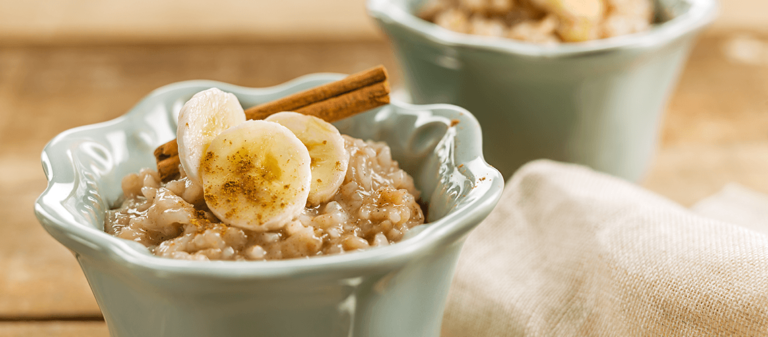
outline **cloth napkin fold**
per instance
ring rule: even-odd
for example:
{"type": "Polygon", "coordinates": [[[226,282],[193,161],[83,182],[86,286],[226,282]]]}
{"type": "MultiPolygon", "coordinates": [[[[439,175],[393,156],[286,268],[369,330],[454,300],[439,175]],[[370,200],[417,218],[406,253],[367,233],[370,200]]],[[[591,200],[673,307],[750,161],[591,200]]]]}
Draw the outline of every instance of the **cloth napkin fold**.
{"type": "MultiPolygon", "coordinates": [[[[768,236],[736,225],[705,217],[632,184],[579,166],[543,160],[530,163],[519,170],[509,181],[499,204],[489,217],[468,238],[458,264],[443,321],[443,336],[696,336],[735,335],[752,336],[768,334],[768,236]]],[[[699,209],[712,209],[698,204],[699,209]]]]}

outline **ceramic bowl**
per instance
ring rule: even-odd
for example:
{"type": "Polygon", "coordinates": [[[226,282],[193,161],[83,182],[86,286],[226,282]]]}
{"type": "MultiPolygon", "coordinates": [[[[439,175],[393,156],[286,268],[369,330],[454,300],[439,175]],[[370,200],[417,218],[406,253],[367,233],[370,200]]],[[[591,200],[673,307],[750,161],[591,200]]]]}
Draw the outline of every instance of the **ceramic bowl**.
{"type": "Polygon", "coordinates": [[[123,176],[144,167],[154,167],[153,148],[175,137],[177,114],[183,103],[198,91],[213,87],[234,93],[245,107],[268,101],[342,78],[340,74],[319,74],[304,77],[272,88],[252,89],[211,81],[191,81],[172,84],[153,91],[124,116],[108,122],[76,128],[59,134],[43,149],[42,162],[49,185],[36,202],[35,211],[40,222],[50,234],[74,253],[85,274],[113,337],[145,336],[438,336],[447,292],[460,249],[468,233],[486,217],[499,200],[503,187],[501,175],[484,161],[481,149],[481,131],[478,123],[467,110],[448,105],[412,105],[396,102],[336,123],[341,132],[357,137],[385,141],[391,146],[393,156],[413,178],[429,208],[427,224],[413,228],[401,242],[389,246],[340,255],[280,261],[235,262],[231,261],[205,262],[176,260],[156,257],[138,243],[113,237],[103,232],[104,215],[121,193],[120,183],[123,176]]]}
{"type": "Polygon", "coordinates": [[[406,86],[413,102],[419,104],[440,102],[459,105],[473,112],[482,126],[487,161],[508,178],[519,166],[532,159],[545,158],[578,163],[631,180],[639,180],[647,168],[656,146],[661,116],[697,33],[715,18],[718,7],[716,0],[656,0],[657,17],[661,22],[648,32],[589,42],[543,46],[507,39],[481,37],[453,32],[414,16],[424,0],[367,0],[368,12],[389,37],[403,71],[406,86]]]}

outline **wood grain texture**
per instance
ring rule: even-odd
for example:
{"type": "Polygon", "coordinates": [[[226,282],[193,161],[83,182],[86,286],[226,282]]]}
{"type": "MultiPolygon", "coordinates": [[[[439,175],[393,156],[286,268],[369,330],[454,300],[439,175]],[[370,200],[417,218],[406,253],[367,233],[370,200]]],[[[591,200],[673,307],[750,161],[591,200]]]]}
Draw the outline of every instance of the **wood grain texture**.
{"type": "Polygon", "coordinates": [[[718,18],[710,29],[710,31],[720,33],[738,30],[768,33],[768,1],[762,0],[724,0],[719,2],[720,6],[720,14],[718,18]]]}
{"type": "MultiPolygon", "coordinates": [[[[99,315],[99,310],[73,256],[44,231],[33,215],[33,202],[46,186],[39,159],[42,148],[53,136],[69,128],[109,120],[123,114],[153,89],[172,82],[193,79],[212,79],[246,86],[259,87],[275,85],[305,74],[317,72],[351,73],[382,64],[391,69],[395,68],[391,51],[382,43],[330,44],[267,44],[247,46],[129,47],[49,48],[0,48],[0,145],[0,190],[0,232],[0,318],[49,317],[63,317],[99,315]]],[[[390,78],[397,80],[397,74],[390,71],[390,78]]]]}
{"type": "Polygon", "coordinates": [[[768,140],[758,142],[741,142],[729,144],[707,145],[690,144],[665,146],[658,152],[648,176],[642,185],[685,206],[691,206],[696,202],[716,193],[730,182],[735,182],[756,191],[768,194],[768,140]]]}
{"type": "Polygon", "coordinates": [[[374,24],[368,17],[365,10],[365,2],[361,0],[220,0],[216,1],[196,0],[118,0],[112,1],[80,0],[49,1],[45,0],[0,0],[0,44],[13,45],[121,44],[130,43],[204,43],[318,41],[362,41],[381,40],[381,36],[374,24]]]}
{"type": "MultiPolygon", "coordinates": [[[[354,72],[383,63],[389,70],[394,87],[400,83],[392,52],[384,42],[363,43],[260,44],[246,45],[95,47],[30,47],[0,48],[0,144],[0,210],[0,229],[3,233],[0,240],[0,319],[98,317],[99,312],[84,278],[72,255],[44,232],[33,216],[32,204],[45,185],[38,155],[46,142],[61,131],[77,126],[109,120],[123,114],[142,97],[155,88],[175,81],[204,78],[257,87],[273,85],[313,72],[354,72]]],[[[664,123],[662,144],[643,186],[687,205],[715,192],[728,182],[734,181],[756,190],[768,193],[768,70],[768,37],[755,33],[709,35],[695,49],[671,102],[664,123]]],[[[0,335],[21,336],[106,336],[102,322],[0,322],[0,335]]]]}
{"type": "MultiPolygon", "coordinates": [[[[110,1],[90,0],[65,0],[59,1],[37,0],[0,0],[0,45],[88,45],[154,44],[313,41],[380,41],[383,35],[366,13],[364,0],[220,0],[216,1],[196,0],[114,0],[110,1]]],[[[737,29],[768,32],[768,0],[727,0],[721,2],[721,14],[710,30],[718,32],[737,29]]]]}
{"type": "Polygon", "coordinates": [[[701,41],[694,50],[667,111],[662,132],[662,144],[643,185],[650,189],[688,206],[716,192],[728,182],[736,182],[760,192],[768,193],[768,35],[741,32],[711,36],[701,41]]]}
{"type": "Polygon", "coordinates": [[[107,325],[103,322],[0,322],[0,336],[3,337],[108,337],[107,325]]]}

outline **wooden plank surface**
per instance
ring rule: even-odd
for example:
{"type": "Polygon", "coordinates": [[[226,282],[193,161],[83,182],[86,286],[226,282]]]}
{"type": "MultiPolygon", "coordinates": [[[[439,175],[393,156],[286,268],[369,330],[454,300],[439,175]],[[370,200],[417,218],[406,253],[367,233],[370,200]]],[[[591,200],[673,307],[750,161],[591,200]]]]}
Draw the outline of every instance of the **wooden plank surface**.
{"type": "MultiPolygon", "coordinates": [[[[34,218],[31,205],[45,185],[39,162],[39,151],[52,136],[71,127],[108,120],[121,115],[152,89],[175,81],[204,78],[257,87],[277,84],[304,74],[323,71],[352,72],[381,63],[391,69],[395,85],[400,82],[392,52],[384,42],[363,43],[268,44],[246,45],[93,47],[26,47],[0,48],[0,145],[0,206],[0,229],[4,234],[0,239],[0,336],[104,336],[106,332],[101,322],[19,322],[26,319],[96,320],[100,312],[72,255],[45,233],[34,218]]],[[[671,103],[664,124],[662,144],[651,170],[643,185],[686,205],[715,192],[727,182],[735,181],[768,194],[768,100],[768,38],[759,35],[723,34],[707,36],[695,49],[671,103]]]]}
{"type": "Polygon", "coordinates": [[[130,1],[72,0],[55,1],[41,0],[0,0],[0,44],[10,45],[31,44],[37,45],[155,43],[226,43],[248,41],[273,42],[296,41],[341,41],[380,40],[381,36],[372,21],[367,17],[364,0],[247,0],[220,0],[216,1],[198,0],[134,0],[130,1]]]}
{"type": "Polygon", "coordinates": [[[701,41],[693,52],[670,104],[665,118],[662,136],[662,145],[656,157],[652,168],[644,182],[644,186],[687,206],[716,192],[728,182],[736,182],[758,191],[768,193],[768,35],[735,33],[709,36],[701,41]]]}
{"type": "MultiPolygon", "coordinates": [[[[365,0],[248,0],[220,0],[216,1],[196,0],[115,0],[111,1],[91,0],[63,0],[59,1],[39,0],[0,0],[0,45],[42,45],[154,43],[207,43],[313,41],[380,41],[383,36],[365,12],[365,0]]],[[[712,28],[713,31],[731,31],[735,29],[768,32],[768,0],[726,0],[721,2],[721,15],[712,28]]]]}
{"type": "Polygon", "coordinates": [[[108,337],[107,325],[103,322],[0,322],[0,337],[35,337],[39,336],[52,337],[108,337]]]}
{"type": "MultiPolygon", "coordinates": [[[[0,49],[0,145],[0,193],[0,230],[3,234],[0,238],[0,318],[77,317],[91,317],[100,313],[75,260],[68,251],[46,234],[33,215],[33,202],[46,185],[39,161],[40,152],[47,141],[57,134],[72,127],[110,120],[124,113],[153,89],[172,82],[193,79],[210,79],[256,87],[275,85],[305,74],[316,72],[336,72],[349,73],[382,64],[394,70],[394,59],[387,46],[381,43],[359,43],[355,44],[323,44],[234,46],[43,48],[14,48],[0,49]]],[[[396,81],[397,72],[390,72],[396,81]]]]}

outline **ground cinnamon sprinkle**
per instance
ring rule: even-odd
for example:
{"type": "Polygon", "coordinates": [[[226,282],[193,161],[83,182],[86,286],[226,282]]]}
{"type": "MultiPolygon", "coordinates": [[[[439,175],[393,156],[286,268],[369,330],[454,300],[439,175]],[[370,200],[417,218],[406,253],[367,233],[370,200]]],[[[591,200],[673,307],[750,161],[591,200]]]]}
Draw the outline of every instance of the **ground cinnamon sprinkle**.
{"type": "MultiPolygon", "coordinates": [[[[250,200],[260,204],[264,207],[279,200],[277,195],[264,195],[262,185],[279,179],[282,175],[282,170],[276,158],[268,154],[261,158],[252,158],[247,150],[241,149],[232,154],[227,156],[226,160],[231,163],[232,171],[239,179],[226,181],[215,191],[209,186],[205,191],[205,200],[215,207],[223,200],[229,205],[229,210],[225,213],[226,217],[236,216],[239,201],[239,195],[244,195],[250,200]],[[257,179],[250,175],[255,171],[262,179],[257,179]]],[[[203,157],[201,170],[207,174],[217,170],[222,171],[221,167],[214,165],[218,156],[209,150],[203,157]]],[[[286,190],[291,187],[287,184],[286,190]]],[[[256,218],[261,219],[260,215],[256,218]]]]}
{"type": "MultiPolygon", "coordinates": [[[[390,99],[389,95],[390,91],[387,70],[382,66],[378,66],[362,72],[351,75],[341,80],[323,85],[245,110],[246,118],[252,120],[263,119],[273,114],[284,111],[293,111],[317,117],[329,122],[334,122],[389,103],[390,99]]],[[[179,163],[178,145],[175,139],[158,147],[154,152],[161,181],[166,182],[176,177],[179,173],[178,167],[179,163]]]]}
{"type": "MultiPolygon", "coordinates": [[[[264,216],[279,204],[281,210],[296,199],[286,198],[306,191],[304,187],[287,184],[277,191],[262,187],[281,179],[282,174],[295,175],[299,171],[284,171],[275,156],[252,157],[245,151],[237,151],[224,158],[206,150],[200,168],[205,188],[190,180],[179,164],[178,145],[175,141],[160,146],[155,152],[159,173],[148,169],[124,177],[123,186],[125,199],[117,209],[109,211],[105,220],[105,231],[116,236],[142,243],[155,255],[179,259],[202,260],[272,260],[344,253],[399,242],[412,227],[425,223],[425,216],[417,200],[420,194],[414,185],[413,178],[401,169],[391,157],[391,151],[386,144],[373,142],[342,136],[350,157],[342,185],[331,199],[316,205],[306,205],[291,219],[276,219],[264,216]],[[237,215],[241,203],[247,203],[251,215],[238,225],[249,229],[227,226],[213,214],[225,211],[224,218],[246,217],[245,211],[237,215]],[[264,227],[250,226],[267,218],[264,227]]],[[[368,71],[352,75],[342,80],[246,110],[246,119],[261,119],[279,111],[296,111],[332,122],[389,103],[389,86],[384,68],[378,67],[368,71]]],[[[269,141],[258,139],[257,146],[269,146],[269,141]]],[[[336,169],[344,172],[342,162],[336,161],[336,169]]],[[[239,146],[231,140],[224,139],[231,146],[239,146]]]]}
{"type": "MultiPolygon", "coordinates": [[[[391,159],[389,149],[384,143],[366,142],[343,135],[346,150],[350,153],[350,162],[343,184],[333,199],[318,206],[305,207],[298,217],[286,224],[282,229],[260,232],[232,227],[220,222],[207,208],[206,203],[235,202],[234,197],[248,184],[234,179],[222,183],[218,191],[204,190],[199,186],[191,183],[182,169],[178,178],[166,183],[161,182],[156,172],[149,170],[127,176],[124,181],[144,182],[139,184],[124,184],[125,201],[117,209],[109,211],[105,220],[105,231],[116,236],[142,243],[155,255],[179,259],[204,260],[272,260],[336,254],[399,242],[409,229],[424,222],[425,216],[417,201],[419,195],[410,176],[399,168],[397,162],[391,159]]],[[[222,169],[211,166],[213,156],[203,156],[210,162],[201,166],[202,170],[222,169]]],[[[268,196],[262,203],[281,202],[277,196],[268,196]]],[[[258,158],[249,160],[255,166],[262,165],[258,158]]],[[[255,190],[249,193],[255,198],[263,197],[255,190]]],[[[291,186],[285,184],[284,188],[289,191],[291,186]]],[[[235,155],[231,160],[242,160],[235,155]]]]}

